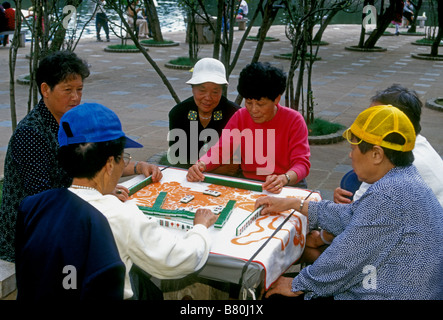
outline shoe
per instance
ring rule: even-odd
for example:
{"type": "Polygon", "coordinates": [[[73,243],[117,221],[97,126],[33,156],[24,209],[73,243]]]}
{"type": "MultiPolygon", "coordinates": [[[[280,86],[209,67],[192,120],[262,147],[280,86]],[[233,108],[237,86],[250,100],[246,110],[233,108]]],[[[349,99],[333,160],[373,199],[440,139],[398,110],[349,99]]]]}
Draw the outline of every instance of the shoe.
{"type": "Polygon", "coordinates": [[[107,37],[106,42],[110,42],[110,39],[108,38],[107,37]]]}
{"type": "Polygon", "coordinates": [[[97,42],[103,42],[103,39],[102,41],[99,37],[97,40],[97,42]]]}
{"type": "Polygon", "coordinates": [[[398,36],[399,36],[399,32],[396,32],[395,35],[398,36]]]}

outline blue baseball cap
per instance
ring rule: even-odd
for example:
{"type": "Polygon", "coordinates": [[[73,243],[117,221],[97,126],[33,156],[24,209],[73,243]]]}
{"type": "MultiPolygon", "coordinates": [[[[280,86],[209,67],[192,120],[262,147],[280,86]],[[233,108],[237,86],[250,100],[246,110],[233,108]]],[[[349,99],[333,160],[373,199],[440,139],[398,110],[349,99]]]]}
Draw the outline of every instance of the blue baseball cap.
{"type": "Polygon", "coordinates": [[[94,103],[84,103],[70,110],[63,115],[60,121],[60,125],[58,135],[58,140],[60,147],[73,144],[96,142],[102,142],[114,140],[122,137],[126,138],[125,148],[141,148],[144,146],[127,137],[122,130],[121,122],[116,114],[108,108],[100,104],[94,103]]]}

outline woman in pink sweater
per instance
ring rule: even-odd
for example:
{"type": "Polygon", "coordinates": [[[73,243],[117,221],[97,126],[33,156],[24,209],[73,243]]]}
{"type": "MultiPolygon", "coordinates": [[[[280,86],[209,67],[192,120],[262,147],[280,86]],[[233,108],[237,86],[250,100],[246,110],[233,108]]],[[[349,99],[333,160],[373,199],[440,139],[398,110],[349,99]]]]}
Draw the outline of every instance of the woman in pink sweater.
{"type": "Polygon", "coordinates": [[[283,71],[268,64],[257,62],[246,66],[240,74],[237,90],[245,99],[245,107],[237,111],[226,125],[218,142],[188,170],[187,181],[200,181],[204,179],[203,172],[214,170],[222,164],[240,163],[244,178],[264,181],[262,189],[274,193],[281,193],[281,188],[286,185],[292,185],[307,188],[305,177],[309,174],[310,164],[310,152],[307,126],[301,114],[295,110],[279,105],[280,99],[286,87],[286,76],[283,71]]]}

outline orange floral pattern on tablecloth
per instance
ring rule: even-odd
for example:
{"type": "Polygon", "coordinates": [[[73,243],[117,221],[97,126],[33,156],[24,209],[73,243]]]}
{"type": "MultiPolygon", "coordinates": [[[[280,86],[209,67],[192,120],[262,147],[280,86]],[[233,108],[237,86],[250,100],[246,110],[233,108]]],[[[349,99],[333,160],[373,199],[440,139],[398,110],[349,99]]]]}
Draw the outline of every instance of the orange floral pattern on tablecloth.
{"type": "MultiPolygon", "coordinates": [[[[252,243],[257,242],[268,239],[270,237],[266,236],[261,238],[254,238],[254,234],[262,233],[266,228],[272,230],[276,230],[279,224],[275,225],[276,221],[285,213],[278,214],[274,214],[266,216],[262,216],[255,220],[255,225],[257,229],[246,234],[242,236],[237,237],[231,240],[232,243],[238,245],[248,245],[252,243]],[[269,216],[274,216],[270,222],[268,221],[269,216]],[[263,226],[262,223],[266,223],[267,221],[267,226],[263,226]]],[[[305,239],[301,229],[302,224],[301,219],[297,215],[293,215],[287,223],[289,223],[293,225],[296,231],[293,241],[295,246],[299,245],[303,247],[305,239]]],[[[290,237],[287,238],[285,243],[282,238],[274,236],[273,238],[281,241],[281,250],[283,251],[289,243],[290,237]]],[[[284,231],[288,232],[290,235],[290,231],[288,228],[282,227],[279,232],[284,231]]]]}
{"type": "MultiPolygon", "coordinates": [[[[236,200],[235,207],[243,209],[249,212],[254,211],[254,204],[257,199],[266,195],[252,192],[248,190],[237,188],[211,184],[207,189],[218,191],[222,194],[217,197],[207,195],[200,191],[191,190],[191,188],[182,186],[179,182],[171,181],[169,182],[158,182],[149,184],[130,197],[130,199],[135,199],[138,205],[148,207],[152,207],[161,192],[167,192],[167,196],[162,206],[163,209],[175,210],[180,207],[186,208],[190,211],[191,207],[195,209],[197,208],[221,205],[226,206],[229,200],[236,200]],[[180,200],[187,195],[193,195],[194,199],[188,203],[181,203],[180,200]]],[[[274,231],[279,225],[275,223],[282,217],[286,217],[291,211],[287,211],[273,216],[270,222],[268,216],[260,216],[254,223],[257,228],[241,236],[232,239],[231,243],[237,245],[245,245],[266,240],[269,236],[259,237],[259,234],[265,231],[266,228],[274,231]]],[[[299,245],[303,247],[305,242],[305,238],[301,229],[302,224],[300,218],[296,215],[294,215],[287,223],[292,224],[296,231],[293,241],[295,246],[299,245]]],[[[289,243],[290,237],[284,242],[283,238],[274,236],[274,238],[281,241],[281,250],[284,250],[289,243]]],[[[297,198],[302,199],[305,197],[288,195],[287,198],[297,198]]],[[[288,228],[283,227],[280,231],[291,233],[288,228]]]]}
{"type": "Polygon", "coordinates": [[[156,199],[161,192],[167,192],[167,196],[162,206],[163,209],[175,210],[179,207],[188,208],[192,207],[195,208],[221,205],[226,206],[229,200],[235,200],[236,204],[235,207],[253,212],[255,201],[259,198],[266,195],[254,193],[248,190],[211,184],[207,189],[218,191],[222,194],[217,197],[204,194],[200,191],[191,190],[191,188],[182,186],[179,182],[172,181],[170,182],[158,182],[149,184],[130,197],[130,199],[135,199],[140,206],[151,207],[154,205],[156,199]],[[187,195],[193,195],[194,199],[188,203],[181,203],[180,200],[187,195]]]}

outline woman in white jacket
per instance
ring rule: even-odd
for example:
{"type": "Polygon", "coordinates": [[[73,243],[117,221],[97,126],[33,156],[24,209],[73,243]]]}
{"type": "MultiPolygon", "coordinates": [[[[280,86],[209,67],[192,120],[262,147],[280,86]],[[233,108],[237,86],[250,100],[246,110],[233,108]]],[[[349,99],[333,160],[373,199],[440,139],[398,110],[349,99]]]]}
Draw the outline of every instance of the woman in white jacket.
{"type": "Polygon", "coordinates": [[[121,259],[126,267],[126,273],[124,291],[124,299],[132,298],[133,292],[131,286],[129,272],[134,264],[148,274],[161,279],[181,278],[200,269],[206,263],[209,253],[211,244],[207,229],[218,219],[209,209],[200,209],[196,212],[193,229],[186,232],[183,237],[174,237],[167,229],[161,228],[154,219],[149,220],[137,206],[134,202],[122,202],[116,196],[109,194],[115,187],[125,167],[130,159],[129,154],[123,152],[125,148],[139,148],[143,146],[126,137],[121,128],[120,121],[115,113],[102,105],[86,103],[76,107],[66,113],[60,121],[59,140],[60,148],[59,157],[63,166],[74,179],[69,190],[95,207],[108,219],[121,259]]]}

